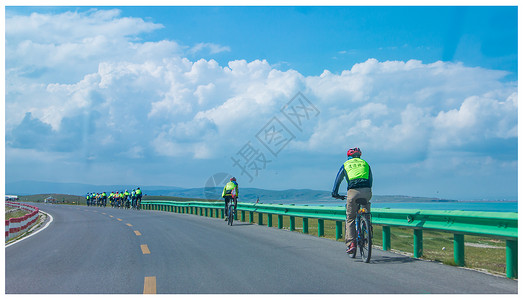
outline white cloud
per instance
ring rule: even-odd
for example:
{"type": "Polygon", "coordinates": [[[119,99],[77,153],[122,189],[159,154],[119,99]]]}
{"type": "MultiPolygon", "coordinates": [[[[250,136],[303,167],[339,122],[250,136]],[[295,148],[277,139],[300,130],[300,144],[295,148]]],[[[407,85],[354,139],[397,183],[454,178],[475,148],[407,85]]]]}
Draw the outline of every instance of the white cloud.
{"type": "Polygon", "coordinates": [[[222,46],[218,44],[210,43],[198,43],[189,50],[190,53],[195,54],[200,52],[206,49],[208,49],[209,53],[211,54],[215,54],[223,52],[230,52],[231,50],[229,46],[222,46]]]}
{"type": "MultiPolygon", "coordinates": [[[[42,125],[27,117],[27,111],[38,121],[50,125],[55,139],[67,142],[74,134],[82,136],[84,141],[99,140],[99,145],[76,154],[83,157],[124,157],[128,159],[167,157],[206,159],[227,157],[234,154],[260,130],[300,90],[321,112],[297,140],[287,146],[305,156],[342,153],[350,146],[365,148],[366,153],[381,153],[384,159],[422,162],[435,151],[466,152],[482,143],[488,144],[494,139],[506,140],[517,137],[517,86],[503,81],[504,72],[479,68],[470,68],[459,63],[439,62],[427,64],[417,60],[381,62],[370,58],[337,75],[326,70],[319,76],[305,76],[294,70],[282,71],[276,69],[265,60],[234,60],[223,66],[213,59],[192,61],[183,54],[183,47],[172,41],[140,42],[138,35],[163,27],[137,18],[122,18],[118,10],[95,10],[83,13],[67,13],[55,15],[33,14],[29,16],[14,16],[6,19],[6,134],[8,144],[21,145],[21,141],[11,134],[26,119],[24,130],[32,124],[42,125]],[[82,123],[71,129],[72,120],[82,123]]],[[[203,42],[189,50],[194,54],[207,48],[212,54],[231,50],[227,47],[203,42]]]]}

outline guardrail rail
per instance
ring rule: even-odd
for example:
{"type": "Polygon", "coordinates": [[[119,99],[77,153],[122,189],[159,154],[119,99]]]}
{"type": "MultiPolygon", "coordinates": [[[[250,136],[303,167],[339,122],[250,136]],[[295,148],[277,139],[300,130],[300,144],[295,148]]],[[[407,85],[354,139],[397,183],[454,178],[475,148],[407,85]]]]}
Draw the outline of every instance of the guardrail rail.
{"type": "MultiPolygon", "coordinates": [[[[390,227],[413,228],[413,254],[416,259],[423,255],[423,230],[431,230],[448,232],[454,234],[454,261],[457,266],[465,266],[465,248],[464,235],[474,235],[495,237],[506,241],[506,277],[511,278],[517,278],[518,214],[509,212],[488,212],[394,209],[371,209],[372,223],[383,227],[382,236],[383,250],[391,250],[391,240],[390,227]]],[[[331,220],[336,221],[336,239],[342,238],[344,222],[346,218],[345,207],[304,206],[273,204],[258,204],[238,202],[237,208],[240,213],[241,221],[245,221],[246,212],[249,212],[249,223],[254,222],[253,213],[259,214],[258,224],[263,225],[263,214],[268,214],[267,226],[272,227],[272,215],[278,215],[278,228],[283,228],[283,216],[289,217],[289,231],[295,231],[295,217],[303,218],[303,232],[308,234],[308,219],[318,219],[318,236],[324,236],[324,220],[331,220]]],[[[152,200],[143,200],[140,205],[143,209],[195,214],[202,216],[218,217],[219,212],[222,219],[224,216],[224,201],[209,202],[191,201],[187,202],[152,200]]]]}

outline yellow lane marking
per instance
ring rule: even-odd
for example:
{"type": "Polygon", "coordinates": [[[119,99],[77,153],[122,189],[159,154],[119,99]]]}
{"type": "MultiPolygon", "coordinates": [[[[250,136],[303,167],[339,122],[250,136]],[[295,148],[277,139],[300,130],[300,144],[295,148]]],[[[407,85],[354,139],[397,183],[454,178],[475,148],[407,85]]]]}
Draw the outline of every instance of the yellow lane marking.
{"type": "Polygon", "coordinates": [[[117,219],[118,221],[122,221],[122,219],[118,218],[117,219]]]}
{"type": "Polygon", "coordinates": [[[125,224],[130,227],[131,227],[134,226],[129,223],[125,224]]]}
{"type": "Polygon", "coordinates": [[[142,244],[144,245],[141,245],[141,249],[143,254],[150,254],[150,251],[147,245],[146,244],[142,244]]]}
{"type": "Polygon", "coordinates": [[[150,276],[152,277],[145,277],[144,282],[144,287],[143,294],[156,294],[156,277],[154,276],[150,276]]]}
{"type": "Polygon", "coordinates": [[[134,232],[137,236],[141,236],[141,233],[138,231],[134,231],[134,232]]]}

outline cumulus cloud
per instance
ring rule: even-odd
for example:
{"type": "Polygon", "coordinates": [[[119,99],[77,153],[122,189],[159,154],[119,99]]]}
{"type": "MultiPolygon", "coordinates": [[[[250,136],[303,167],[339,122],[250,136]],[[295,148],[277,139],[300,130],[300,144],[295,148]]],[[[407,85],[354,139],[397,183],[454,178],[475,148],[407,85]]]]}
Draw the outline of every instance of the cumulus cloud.
{"type": "MultiPolygon", "coordinates": [[[[480,151],[479,155],[489,156],[487,149],[479,150],[478,145],[507,141],[511,146],[517,138],[517,85],[503,80],[506,72],[465,66],[460,63],[443,62],[425,63],[416,60],[402,61],[379,61],[371,58],[336,75],[327,70],[317,76],[305,76],[294,70],[282,71],[276,69],[266,60],[234,60],[223,66],[213,59],[189,60],[184,52],[185,47],[168,40],[153,42],[139,40],[140,34],[159,29],[162,25],[135,18],[122,18],[118,10],[91,10],[83,13],[71,12],[56,15],[34,14],[27,16],[9,16],[6,21],[6,145],[15,148],[73,152],[82,159],[97,157],[133,159],[168,157],[207,159],[229,157],[254,136],[296,93],[301,92],[321,111],[301,136],[288,145],[288,149],[306,155],[343,153],[349,145],[358,145],[370,153],[380,153],[384,160],[402,160],[416,163],[429,160],[435,153],[480,151]],[[96,147],[89,146],[95,140],[96,147]]],[[[229,47],[203,42],[188,50],[191,55],[207,49],[211,53],[230,51],[229,47]]],[[[509,158],[517,161],[517,155],[509,158]]]]}
{"type": "Polygon", "coordinates": [[[230,52],[231,50],[229,46],[222,46],[218,44],[210,43],[198,43],[189,50],[190,53],[195,54],[202,51],[206,49],[208,50],[210,54],[215,54],[223,52],[230,52]]]}

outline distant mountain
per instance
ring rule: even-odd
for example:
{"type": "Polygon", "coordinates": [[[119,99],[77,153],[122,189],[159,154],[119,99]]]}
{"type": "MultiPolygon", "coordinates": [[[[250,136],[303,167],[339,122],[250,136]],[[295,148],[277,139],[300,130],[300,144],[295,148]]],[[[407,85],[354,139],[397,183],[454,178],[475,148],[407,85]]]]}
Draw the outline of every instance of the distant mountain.
{"type": "MultiPolygon", "coordinates": [[[[130,190],[139,186],[134,185],[93,185],[77,183],[60,183],[33,181],[20,181],[16,182],[6,183],[6,194],[11,195],[58,194],[77,195],[82,196],[89,192],[103,192],[130,190]]],[[[330,191],[326,191],[306,189],[270,190],[254,188],[240,188],[240,200],[244,202],[254,202],[258,200],[263,203],[288,203],[305,204],[313,202],[315,203],[342,202],[331,197],[330,191]]],[[[145,195],[156,196],[172,196],[188,198],[213,199],[221,199],[222,187],[190,188],[183,188],[171,186],[140,186],[141,190],[145,195]]],[[[417,197],[397,195],[392,196],[388,195],[373,195],[372,202],[452,202],[457,201],[435,198],[417,197]]]]}
{"type": "Polygon", "coordinates": [[[162,190],[171,192],[178,190],[182,188],[170,186],[152,186],[146,187],[135,185],[94,185],[78,183],[60,183],[36,181],[18,181],[16,182],[6,182],[6,194],[19,195],[47,194],[54,193],[85,196],[84,195],[89,192],[97,192],[124,191],[126,188],[131,190],[139,187],[143,190],[147,190],[162,191],[162,190]]]}

